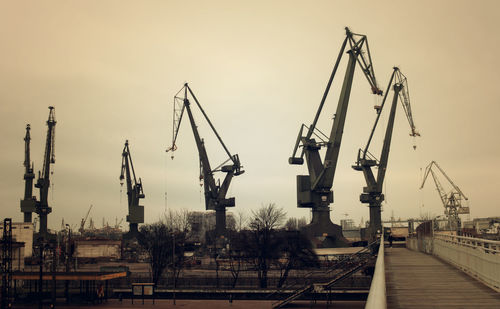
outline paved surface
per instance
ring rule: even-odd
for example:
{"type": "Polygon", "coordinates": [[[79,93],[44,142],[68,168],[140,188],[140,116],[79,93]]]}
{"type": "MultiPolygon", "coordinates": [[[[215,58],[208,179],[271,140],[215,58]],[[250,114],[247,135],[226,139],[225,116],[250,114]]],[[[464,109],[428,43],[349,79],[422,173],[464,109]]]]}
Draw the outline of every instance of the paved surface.
{"type": "MultiPolygon", "coordinates": [[[[130,309],[135,308],[154,309],[163,308],[196,309],[200,308],[205,309],[228,308],[237,309],[245,309],[249,308],[253,309],[268,308],[270,309],[273,301],[236,300],[231,303],[227,301],[217,300],[177,300],[175,305],[173,305],[172,300],[155,300],[155,304],[153,305],[151,300],[145,300],[145,304],[143,306],[141,301],[134,300],[134,304],[131,304],[130,300],[123,300],[123,302],[119,302],[118,300],[109,300],[107,303],[90,306],[79,306],[75,305],[71,306],[56,306],[57,309],[61,309],[65,308],[72,309],[78,308],[111,309],[130,309]]],[[[285,308],[293,308],[297,309],[302,308],[317,308],[346,309],[359,309],[364,308],[365,302],[363,301],[338,301],[328,304],[325,302],[318,302],[314,304],[309,301],[297,301],[285,308]]],[[[15,306],[13,308],[37,308],[36,305],[27,307],[15,306]]],[[[48,306],[44,306],[44,308],[48,308],[48,306]]]]}
{"type": "Polygon", "coordinates": [[[387,248],[385,252],[387,299],[388,309],[397,308],[490,308],[500,308],[500,294],[491,289],[452,266],[430,255],[403,248],[387,248]]]}

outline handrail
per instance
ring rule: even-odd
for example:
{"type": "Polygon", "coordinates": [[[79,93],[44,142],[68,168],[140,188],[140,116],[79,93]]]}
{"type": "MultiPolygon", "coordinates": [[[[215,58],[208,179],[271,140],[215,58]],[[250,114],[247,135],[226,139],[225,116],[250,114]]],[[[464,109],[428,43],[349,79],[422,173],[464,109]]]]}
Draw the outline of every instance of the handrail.
{"type": "Polygon", "coordinates": [[[373,276],[369,292],[368,298],[366,302],[365,309],[387,309],[386,288],[385,272],[384,249],[384,236],[382,233],[380,240],[380,242],[377,259],[375,266],[374,276],[373,276]]]}
{"type": "Polygon", "coordinates": [[[486,252],[500,253],[500,241],[477,238],[463,236],[459,236],[440,233],[435,233],[435,238],[436,238],[445,242],[449,242],[458,245],[466,247],[475,248],[480,248],[486,252]]]}

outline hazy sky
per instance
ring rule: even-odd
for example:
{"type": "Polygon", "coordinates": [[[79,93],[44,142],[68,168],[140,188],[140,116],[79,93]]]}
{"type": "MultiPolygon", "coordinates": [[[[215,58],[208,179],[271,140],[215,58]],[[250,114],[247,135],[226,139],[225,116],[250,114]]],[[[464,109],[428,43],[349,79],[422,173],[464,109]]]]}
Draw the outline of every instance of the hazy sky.
{"type": "MultiPolygon", "coordinates": [[[[500,35],[500,6],[497,1],[122,1],[10,1],[0,0],[0,125],[1,131],[0,176],[1,216],[22,220],[19,203],[23,193],[25,123],[32,125],[32,158],[37,172],[42,164],[49,104],[56,107],[56,163],[49,203],[53,208],[48,227],[59,227],[62,219],[76,225],[93,203],[91,215],[99,227],[104,216],[111,223],[126,216],[126,192],[120,193],[119,176],[123,144],[128,138],[137,175],[142,178],[146,197],[143,201],[147,223],[156,220],[167,207],[205,210],[198,179],[199,171],[198,155],[191,130],[186,120],[181,127],[174,161],[165,150],[171,142],[173,96],[185,82],[189,83],[231,152],[238,153],[246,173],[233,179],[229,195],[236,197],[236,208],[248,211],[271,201],[284,208],[290,216],[309,216],[309,209],[297,209],[295,175],[306,173],[306,166],[291,166],[287,164],[301,123],[311,124],[348,26],[354,31],[368,36],[377,78],[384,90],[395,65],[408,77],[414,120],[423,137],[415,140],[409,136],[409,126],[399,105],[386,179],[383,217],[417,217],[422,213],[442,214],[443,209],[432,182],[419,191],[423,168],[435,159],[469,198],[472,217],[499,215],[497,193],[499,186],[500,147],[497,134],[500,111],[500,35]]],[[[333,222],[337,222],[346,215],[357,222],[368,217],[368,208],[358,201],[365,181],[361,173],[351,169],[359,147],[364,147],[375,116],[373,105],[380,100],[374,98],[361,71],[357,67],[334,186],[333,222]]],[[[346,61],[341,66],[318,126],[323,132],[330,132],[346,61]]],[[[197,113],[196,117],[214,166],[221,162],[224,154],[197,113]]],[[[382,139],[379,131],[372,151],[379,156],[382,139]]]]}

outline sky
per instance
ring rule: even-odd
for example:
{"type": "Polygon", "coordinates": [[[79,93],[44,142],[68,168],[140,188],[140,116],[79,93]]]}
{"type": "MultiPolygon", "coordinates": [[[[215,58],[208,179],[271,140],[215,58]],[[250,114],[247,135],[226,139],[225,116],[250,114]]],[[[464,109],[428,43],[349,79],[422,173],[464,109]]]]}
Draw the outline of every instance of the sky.
{"type": "MultiPolygon", "coordinates": [[[[441,216],[443,208],[432,181],[419,190],[425,166],[435,159],[468,198],[472,217],[499,216],[497,192],[499,186],[500,145],[496,136],[500,111],[499,73],[500,61],[500,4],[496,1],[195,1],[10,1],[0,0],[0,128],[2,135],[0,142],[0,216],[22,221],[19,203],[24,194],[24,139],[26,123],[31,124],[31,156],[37,172],[41,167],[47,126],[48,106],[55,106],[56,118],[55,162],[49,203],[53,210],[48,219],[50,228],[60,228],[62,219],[76,227],[92,205],[91,216],[99,228],[104,217],[110,224],[125,218],[127,210],[126,195],[119,182],[121,155],[125,140],[129,141],[136,174],[143,180],[146,223],[155,221],[168,209],[205,210],[200,182],[198,155],[191,128],[185,118],[181,126],[174,159],[165,150],[172,142],[173,96],[187,81],[231,152],[238,154],[246,172],[234,178],[228,196],[237,198],[234,211],[251,211],[269,203],[282,207],[290,217],[310,217],[310,210],[296,208],[296,175],[307,173],[307,167],[288,164],[300,125],[312,122],[348,26],[354,33],[367,34],[376,77],[384,91],[395,65],[407,76],[414,120],[421,137],[412,138],[402,107],[398,107],[384,190],[383,218],[415,218],[428,213],[441,216]]],[[[368,219],[368,208],[358,201],[365,182],[362,174],[352,169],[358,150],[365,145],[375,117],[374,105],[381,101],[374,97],[362,72],[357,67],[355,75],[333,189],[335,201],[331,206],[332,222],[349,217],[357,223],[368,219]]],[[[318,124],[319,130],[330,132],[346,62],[344,57],[318,124]]],[[[225,160],[224,154],[198,112],[194,115],[214,166],[225,160]]],[[[377,131],[371,151],[379,156],[384,132],[377,131]]],[[[388,118],[382,116],[383,130],[388,118]]]]}

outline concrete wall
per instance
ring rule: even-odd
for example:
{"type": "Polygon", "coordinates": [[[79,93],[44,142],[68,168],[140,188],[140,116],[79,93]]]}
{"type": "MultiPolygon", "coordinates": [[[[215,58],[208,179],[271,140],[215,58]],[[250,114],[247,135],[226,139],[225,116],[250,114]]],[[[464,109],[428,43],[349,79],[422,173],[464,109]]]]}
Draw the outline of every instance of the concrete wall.
{"type": "MultiPolygon", "coordinates": [[[[20,242],[24,242],[24,257],[31,257],[32,255],[33,239],[34,227],[33,223],[13,222],[12,225],[12,231],[13,241],[20,242]]],[[[0,237],[3,237],[3,222],[0,226],[0,237]]]]}
{"type": "Polygon", "coordinates": [[[119,259],[121,256],[121,241],[107,240],[75,240],[75,256],[79,258],[115,258],[119,259]]]}

